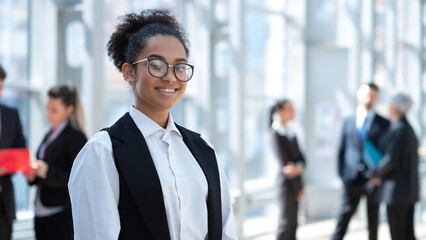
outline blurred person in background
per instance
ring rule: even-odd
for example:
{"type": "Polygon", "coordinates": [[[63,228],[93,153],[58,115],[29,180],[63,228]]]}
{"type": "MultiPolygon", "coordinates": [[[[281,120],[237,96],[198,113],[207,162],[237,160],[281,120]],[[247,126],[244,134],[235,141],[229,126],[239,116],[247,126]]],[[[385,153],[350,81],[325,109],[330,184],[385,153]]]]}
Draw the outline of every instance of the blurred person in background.
{"type": "Polygon", "coordinates": [[[385,203],[387,207],[387,216],[392,240],[415,240],[414,227],[414,205],[419,199],[418,157],[417,151],[418,147],[418,141],[413,129],[407,119],[406,116],[412,105],[412,100],[409,95],[402,93],[397,93],[391,97],[389,109],[390,118],[392,122],[388,133],[381,143],[384,147],[384,152],[383,157],[373,172],[374,177],[373,180],[378,187],[377,197],[380,202],[385,203]]]}
{"type": "Polygon", "coordinates": [[[84,131],[84,123],[83,110],[81,105],[77,88],[73,85],[60,85],[52,88],[48,91],[48,97],[46,111],[47,118],[52,128],[45,136],[37,152],[37,160],[33,163],[34,173],[25,175],[30,185],[37,185],[34,214],[35,214],[34,225],[37,240],[73,240],[73,226],[70,199],[67,185],[73,162],[78,153],[87,141],[84,131]]]}
{"type": "Polygon", "coordinates": [[[179,22],[168,11],[153,9],[124,15],[108,43],[108,53],[117,68],[132,88],[134,96],[134,104],[127,113],[109,128],[94,135],[80,152],[74,163],[69,183],[76,239],[105,240],[130,239],[162,239],[199,239],[220,240],[237,239],[234,223],[229,189],[224,171],[216,158],[215,149],[198,134],[176,124],[169,110],[178,103],[184,94],[188,82],[193,76],[194,67],[188,63],[189,52],[187,39],[179,22]]]}
{"type": "MultiPolygon", "coordinates": [[[[11,174],[4,174],[4,168],[0,167],[0,240],[10,240],[12,235],[12,228],[13,220],[16,218],[15,213],[15,209],[14,188],[12,183],[11,174]]],[[[17,148],[26,148],[26,142],[22,132],[22,128],[18,112],[16,109],[0,104],[0,149],[17,148]]],[[[6,76],[7,76],[5,71],[0,64],[0,97],[2,92],[6,76]]]]}
{"type": "Polygon", "coordinates": [[[357,208],[362,195],[367,197],[367,208],[368,224],[369,240],[377,240],[378,223],[379,213],[379,205],[375,200],[376,190],[371,181],[372,173],[372,169],[368,166],[363,158],[363,152],[364,144],[368,139],[374,146],[378,147],[381,140],[389,127],[390,122],[375,112],[374,106],[378,99],[379,95],[379,87],[373,83],[363,83],[357,91],[357,100],[358,104],[355,114],[346,118],[344,121],[338,148],[338,156],[337,160],[338,174],[343,183],[343,196],[336,227],[331,239],[334,240],[342,240],[347,230],[350,220],[357,208]]]}
{"type": "Polygon", "coordinates": [[[305,159],[303,154],[300,149],[295,133],[289,128],[288,123],[294,119],[295,113],[292,102],[286,99],[277,101],[270,111],[270,130],[272,147],[276,157],[279,162],[279,169],[277,179],[279,207],[280,207],[279,222],[277,233],[277,240],[295,240],[298,223],[298,209],[299,203],[304,195],[302,177],[301,175],[305,166],[305,159]]]}

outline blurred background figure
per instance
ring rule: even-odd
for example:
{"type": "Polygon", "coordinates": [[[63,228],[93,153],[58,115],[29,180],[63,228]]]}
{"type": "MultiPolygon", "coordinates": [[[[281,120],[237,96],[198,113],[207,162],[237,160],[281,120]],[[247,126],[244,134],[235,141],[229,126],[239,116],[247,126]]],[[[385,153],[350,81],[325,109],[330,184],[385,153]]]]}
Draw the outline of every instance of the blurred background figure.
{"type": "Polygon", "coordinates": [[[332,237],[333,240],[342,240],[345,234],[351,218],[358,206],[360,200],[362,196],[367,196],[367,212],[368,220],[369,240],[377,240],[378,223],[379,213],[379,206],[375,200],[375,194],[376,190],[369,180],[373,171],[368,167],[363,158],[363,146],[365,141],[369,141],[376,146],[378,146],[380,139],[384,135],[390,124],[388,120],[379,115],[375,111],[374,106],[378,99],[379,93],[379,88],[373,83],[363,83],[357,91],[357,99],[358,105],[355,114],[345,119],[341,133],[341,137],[338,149],[338,173],[344,185],[342,201],[335,231],[332,237]]]}
{"type": "MultiPolygon", "coordinates": [[[[21,124],[17,110],[0,104],[0,149],[15,148],[22,148],[26,147],[26,142],[23,135],[21,124]]],[[[3,175],[4,168],[0,168],[0,240],[10,240],[12,235],[12,223],[15,218],[15,208],[14,189],[10,174],[3,175]]],[[[0,64],[0,98],[3,88],[5,79],[7,74],[0,64]]]]}
{"type": "Polygon", "coordinates": [[[289,128],[288,123],[294,119],[295,113],[292,102],[286,99],[277,102],[272,108],[270,114],[270,124],[271,142],[275,155],[279,162],[279,169],[277,178],[278,190],[278,199],[280,211],[279,216],[279,223],[277,235],[277,240],[295,240],[298,223],[298,213],[299,203],[304,195],[302,178],[302,174],[305,164],[304,156],[301,151],[295,133],[289,128]]]}
{"type": "Polygon", "coordinates": [[[377,194],[378,200],[386,204],[387,208],[387,216],[392,240],[415,240],[414,227],[414,205],[419,199],[418,159],[417,148],[418,150],[418,141],[413,129],[407,119],[406,116],[412,105],[412,100],[409,95],[402,93],[396,93],[391,99],[389,109],[390,118],[392,122],[389,131],[381,143],[384,147],[384,156],[374,171],[374,176],[373,180],[376,185],[379,186],[377,194]]]}
{"type": "Polygon", "coordinates": [[[78,153],[87,141],[83,126],[84,120],[82,107],[80,103],[78,91],[74,85],[60,85],[49,89],[46,110],[47,118],[52,128],[45,136],[37,152],[37,160],[33,163],[34,173],[25,175],[30,185],[37,184],[34,215],[35,214],[34,224],[36,237],[37,240],[62,240],[73,239],[73,228],[71,208],[67,185],[73,162],[78,153]]]}

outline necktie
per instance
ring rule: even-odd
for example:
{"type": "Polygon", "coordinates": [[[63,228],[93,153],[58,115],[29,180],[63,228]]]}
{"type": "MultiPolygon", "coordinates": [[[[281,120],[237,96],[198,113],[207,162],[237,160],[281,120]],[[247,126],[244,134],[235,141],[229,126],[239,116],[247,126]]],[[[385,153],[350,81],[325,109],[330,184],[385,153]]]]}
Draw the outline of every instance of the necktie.
{"type": "Polygon", "coordinates": [[[366,125],[367,121],[367,115],[364,119],[363,123],[361,127],[358,131],[360,139],[365,140],[367,133],[367,129],[366,125]]]}

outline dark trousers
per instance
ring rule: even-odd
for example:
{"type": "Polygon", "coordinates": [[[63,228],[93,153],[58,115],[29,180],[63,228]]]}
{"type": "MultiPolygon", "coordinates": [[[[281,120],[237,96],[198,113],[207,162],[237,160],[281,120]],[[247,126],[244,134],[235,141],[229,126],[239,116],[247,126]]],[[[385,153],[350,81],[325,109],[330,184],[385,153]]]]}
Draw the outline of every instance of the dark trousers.
{"type": "Polygon", "coordinates": [[[3,240],[11,240],[12,232],[12,222],[10,222],[7,215],[5,210],[3,206],[4,206],[1,192],[0,195],[0,239],[3,240]]]}
{"type": "Polygon", "coordinates": [[[406,206],[387,206],[387,214],[390,231],[392,240],[415,240],[414,229],[414,205],[408,205],[406,206]]]}
{"type": "Polygon", "coordinates": [[[291,191],[286,191],[284,189],[279,192],[278,200],[280,210],[279,219],[279,223],[277,233],[277,240],[296,240],[296,231],[298,224],[298,207],[297,194],[291,191]]]}
{"type": "Polygon", "coordinates": [[[34,222],[36,238],[38,240],[73,240],[74,236],[73,229],[72,217],[71,209],[66,210],[48,217],[35,217],[34,222]]]}
{"type": "Polygon", "coordinates": [[[334,240],[342,240],[347,230],[350,220],[357,208],[360,200],[362,196],[367,196],[367,210],[368,222],[369,240],[377,240],[378,223],[379,213],[379,205],[376,203],[375,194],[376,191],[371,188],[371,185],[367,186],[364,181],[362,181],[349,187],[345,187],[343,195],[342,203],[340,209],[336,227],[331,239],[334,240]]]}

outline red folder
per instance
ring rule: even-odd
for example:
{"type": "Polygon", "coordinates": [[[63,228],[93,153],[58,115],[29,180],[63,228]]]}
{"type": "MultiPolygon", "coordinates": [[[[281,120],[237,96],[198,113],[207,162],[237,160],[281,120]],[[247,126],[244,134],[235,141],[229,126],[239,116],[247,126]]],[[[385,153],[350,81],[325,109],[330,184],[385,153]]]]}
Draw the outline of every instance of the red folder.
{"type": "Polygon", "coordinates": [[[32,173],[34,171],[31,167],[30,157],[30,153],[29,149],[21,148],[13,148],[9,149],[4,149],[0,150],[0,167],[4,167],[6,171],[2,174],[10,174],[18,172],[28,173],[32,173]]]}

